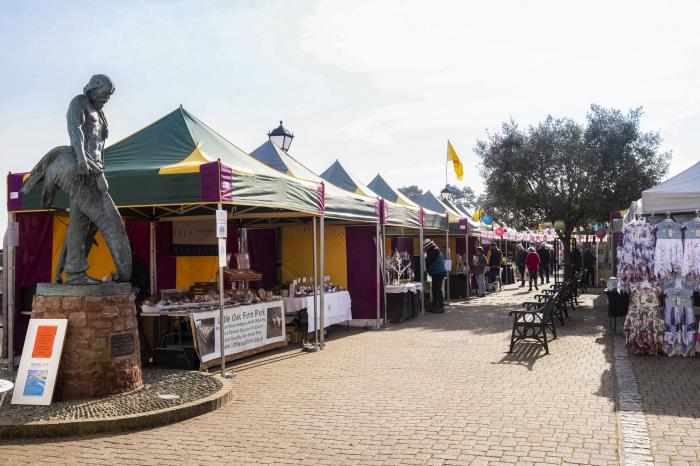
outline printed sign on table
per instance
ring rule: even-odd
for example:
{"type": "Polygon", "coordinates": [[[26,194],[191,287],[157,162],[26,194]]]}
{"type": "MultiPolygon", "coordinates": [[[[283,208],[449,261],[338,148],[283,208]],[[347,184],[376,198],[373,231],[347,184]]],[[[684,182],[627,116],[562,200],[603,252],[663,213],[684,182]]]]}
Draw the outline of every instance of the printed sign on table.
{"type": "Polygon", "coordinates": [[[12,399],[12,404],[47,405],[51,404],[57,374],[67,326],[67,319],[30,319],[12,399]]]}
{"type": "MultiPolygon", "coordinates": [[[[285,319],[282,301],[274,301],[235,307],[224,307],[224,329],[225,351],[226,356],[238,353],[285,340],[285,319]]],[[[218,309],[213,311],[199,312],[191,314],[191,320],[194,325],[194,336],[202,364],[220,357],[219,314],[218,309]]]]}

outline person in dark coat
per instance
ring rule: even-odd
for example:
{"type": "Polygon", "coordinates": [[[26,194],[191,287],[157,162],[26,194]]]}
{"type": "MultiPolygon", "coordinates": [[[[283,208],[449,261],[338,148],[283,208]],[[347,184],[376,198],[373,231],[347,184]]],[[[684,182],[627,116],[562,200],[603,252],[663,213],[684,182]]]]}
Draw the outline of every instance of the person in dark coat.
{"type": "Polygon", "coordinates": [[[432,301],[428,311],[441,313],[444,312],[444,303],[442,289],[443,282],[446,276],[446,270],[444,258],[437,246],[432,240],[425,239],[423,246],[426,256],[425,262],[427,271],[432,279],[432,301]]]}
{"type": "Polygon", "coordinates": [[[573,271],[576,272],[580,271],[582,268],[582,259],[581,252],[578,247],[579,246],[575,246],[572,251],[571,254],[571,266],[573,271]]]}
{"type": "Polygon", "coordinates": [[[540,248],[536,251],[540,259],[539,270],[540,284],[545,284],[545,276],[546,278],[546,283],[549,283],[550,263],[551,257],[550,252],[547,248],[544,242],[540,244],[540,248]]]}
{"type": "Polygon", "coordinates": [[[521,283],[520,287],[524,287],[525,283],[525,267],[526,269],[525,260],[527,253],[522,244],[518,243],[516,247],[516,255],[515,260],[521,279],[521,283]]]}
{"type": "Polygon", "coordinates": [[[497,245],[493,244],[490,248],[490,253],[488,256],[488,261],[489,269],[488,273],[491,282],[497,281],[501,264],[503,257],[502,251],[498,247],[497,245]]]}
{"type": "Polygon", "coordinates": [[[594,281],[595,257],[590,248],[591,247],[586,247],[583,253],[582,262],[583,262],[584,280],[586,284],[590,286],[594,286],[594,281]]]}

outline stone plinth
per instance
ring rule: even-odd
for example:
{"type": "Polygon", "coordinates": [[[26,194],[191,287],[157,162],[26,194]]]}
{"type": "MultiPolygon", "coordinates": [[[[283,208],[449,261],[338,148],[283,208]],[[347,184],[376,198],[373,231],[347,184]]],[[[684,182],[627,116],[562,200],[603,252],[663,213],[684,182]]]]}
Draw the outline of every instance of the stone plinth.
{"type": "Polygon", "coordinates": [[[39,284],[32,308],[32,318],[68,318],[67,332],[54,395],[55,400],[89,399],[131,391],[142,387],[139,340],[134,298],[129,283],[106,283],[95,285],[71,285],[39,284]]]}

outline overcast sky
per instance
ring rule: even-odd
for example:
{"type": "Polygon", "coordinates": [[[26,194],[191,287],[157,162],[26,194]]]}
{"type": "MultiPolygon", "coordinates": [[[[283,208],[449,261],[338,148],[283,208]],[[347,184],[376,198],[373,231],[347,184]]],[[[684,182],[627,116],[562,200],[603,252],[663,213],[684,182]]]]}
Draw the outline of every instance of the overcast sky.
{"type": "MultiPolygon", "coordinates": [[[[0,53],[4,69],[0,75],[0,135],[4,144],[0,164],[4,172],[28,171],[51,147],[68,143],[64,117],[68,103],[94,73],[110,74],[118,89],[105,109],[110,126],[110,143],[114,143],[181,105],[246,151],[253,151],[281,119],[296,136],[289,151],[319,173],[337,159],[366,183],[379,172],[397,186],[413,184],[439,192],[445,181],[446,139],[450,139],[465,165],[465,183],[479,192],[483,189],[473,148],[476,141],[511,117],[526,127],[550,114],[583,120],[591,103],[623,109],[644,107],[643,129],[661,131],[664,149],[673,149],[671,176],[697,163],[700,144],[700,2],[533,1],[300,1],[5,1],[0,18],[0,53]]],[[[2,204],[6,205],[6,189],[2,189],[2,204]]]]}

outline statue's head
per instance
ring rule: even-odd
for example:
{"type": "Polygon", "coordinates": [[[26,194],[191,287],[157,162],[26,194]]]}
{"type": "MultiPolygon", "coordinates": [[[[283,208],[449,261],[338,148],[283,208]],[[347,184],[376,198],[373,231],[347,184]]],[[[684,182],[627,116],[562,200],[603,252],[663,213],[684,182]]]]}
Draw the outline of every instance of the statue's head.
{"type": "Polygon", "coordinates": [[[107,103],[114,92],[115,88],[110,78],[103,74],[96,74],[91,77],[87,85],[84,87],[83,92],[90,100],[96,108],[100,109],[107,103]]]}

